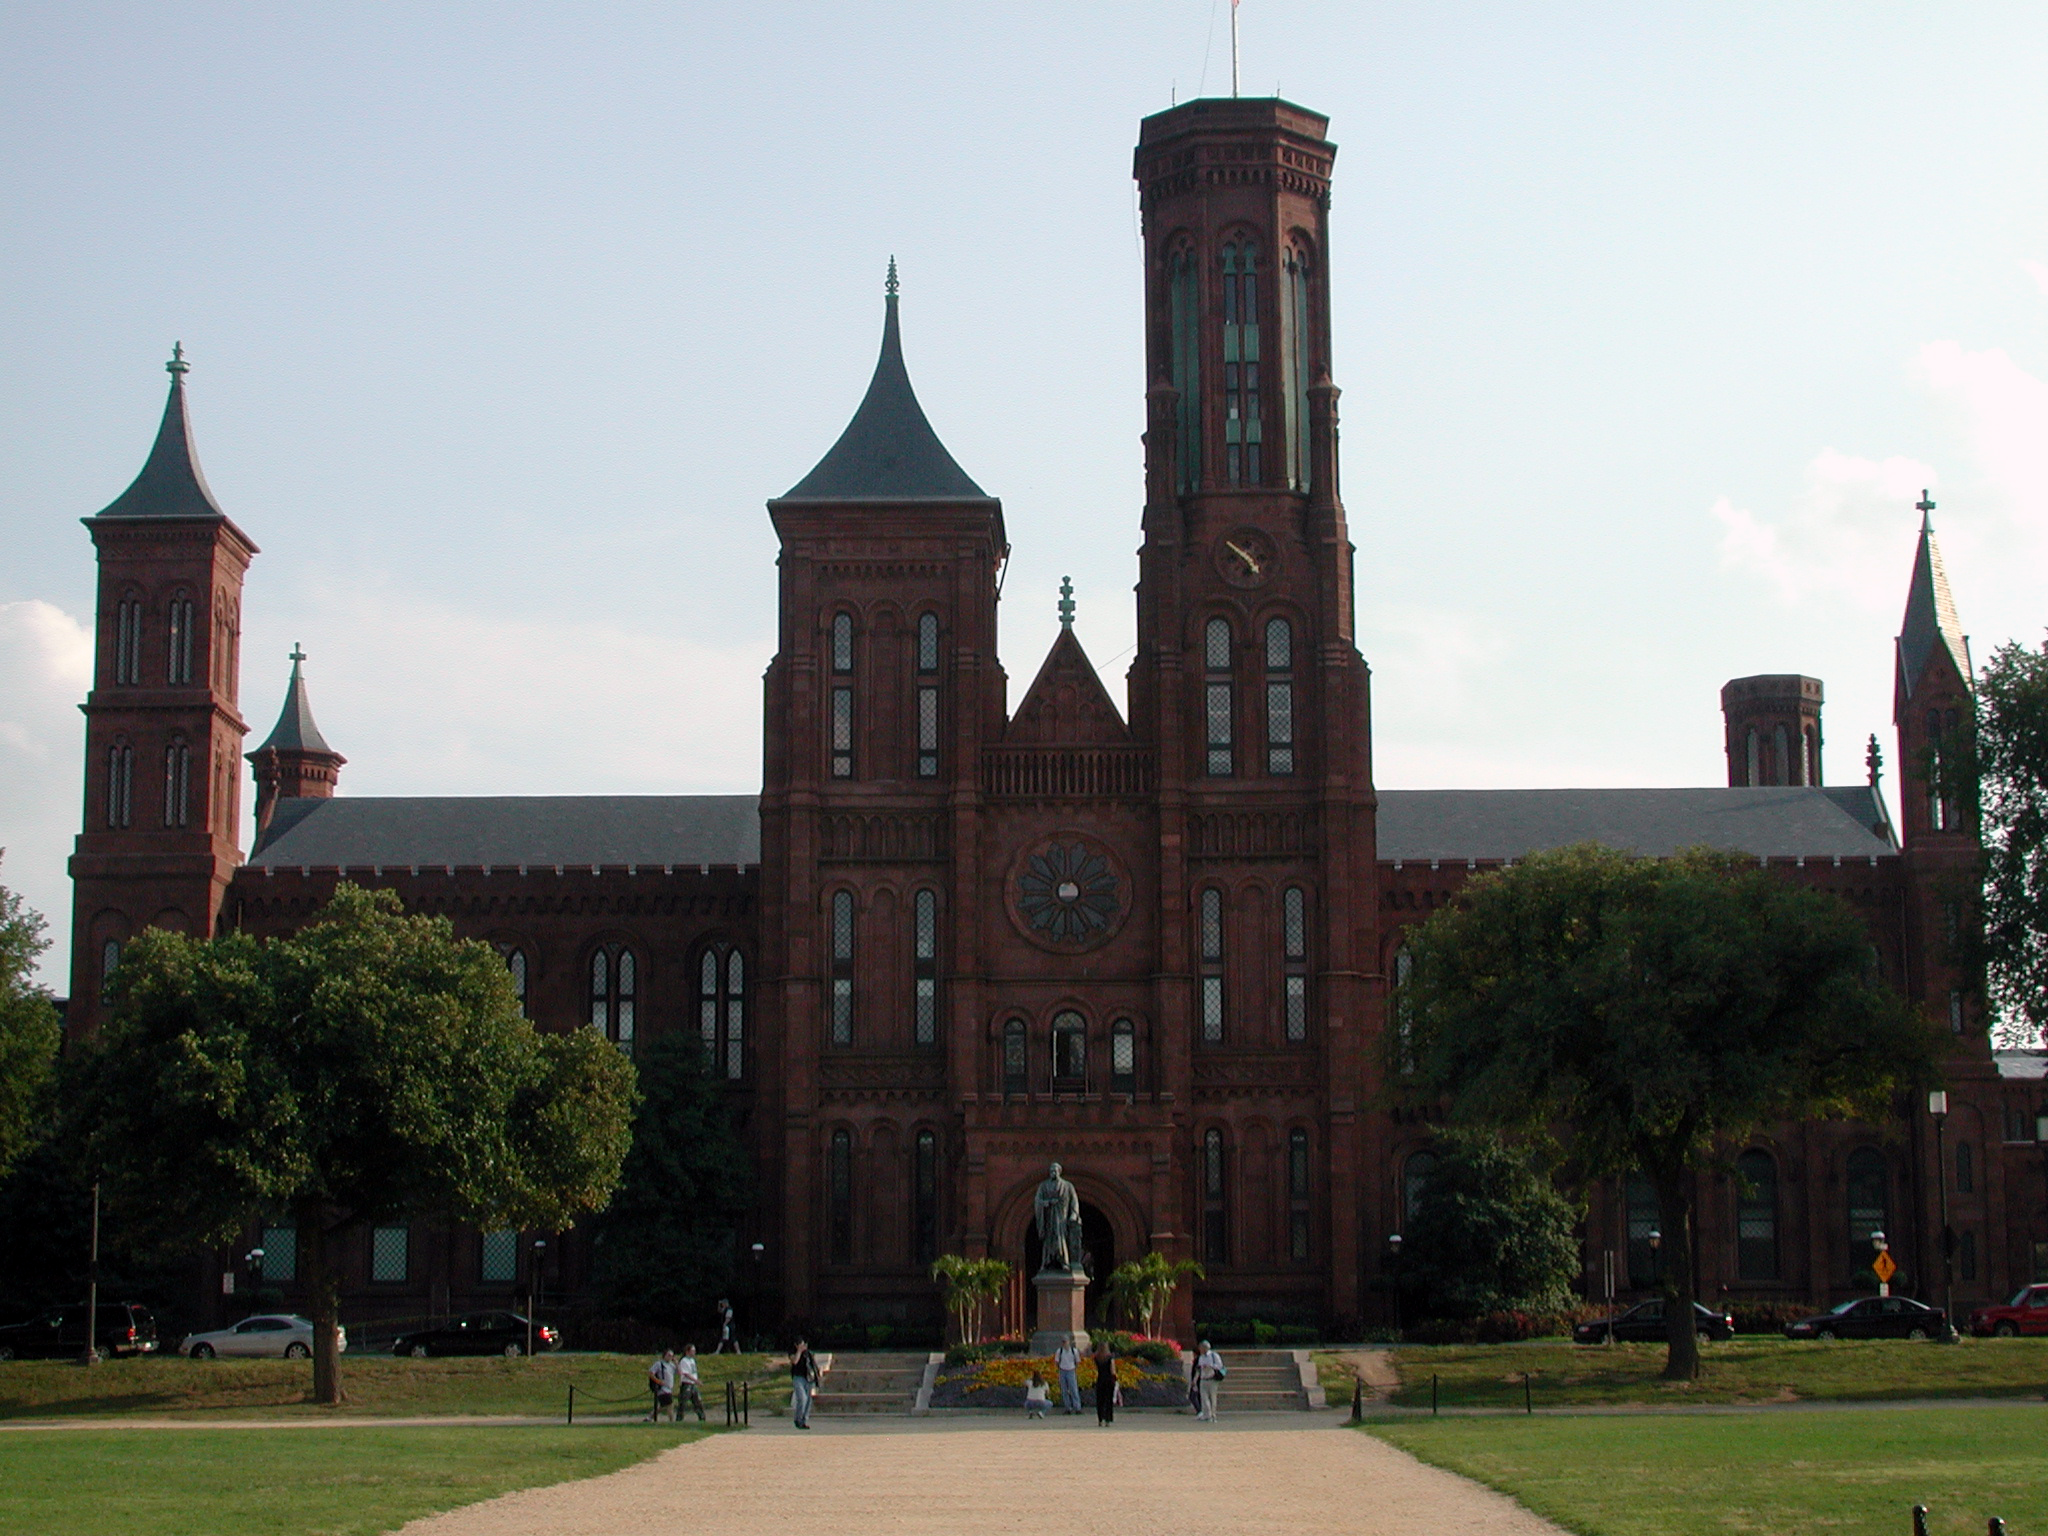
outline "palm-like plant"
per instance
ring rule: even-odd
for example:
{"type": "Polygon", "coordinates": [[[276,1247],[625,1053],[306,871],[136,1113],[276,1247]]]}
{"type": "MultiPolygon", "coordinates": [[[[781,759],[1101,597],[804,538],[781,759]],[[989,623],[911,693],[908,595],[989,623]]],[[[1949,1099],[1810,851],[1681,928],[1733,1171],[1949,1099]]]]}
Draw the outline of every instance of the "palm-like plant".
{"type": "Polygon", "coordinates": [[[1125,1315],[1136,1314],[1141,1324],[1140,1331],[1149,1336],[1153,1333],[1154,1319],[1165,1311],[1175,1290],[1184,1278],[1206,1278],[1202,1265],[1190,1259],[1171,1261],[1154,1249],[1139,1259],[1120,1264],[1109,1276],[1109,1288],[1125,1315]]]}
{"type": "Polygon", "coordinates": [[[1011,1266],[1005,1261],[993,1258],[972,1259],[962,1255],[950,1254],[942,1256],[932,1264],[930,1273],[942,1286],[945,1307],[954,1318],[961,1342],[978,1343],[982,1335],[983,1308],[1000,1296],[1011,1272],[1011,1266]]]}

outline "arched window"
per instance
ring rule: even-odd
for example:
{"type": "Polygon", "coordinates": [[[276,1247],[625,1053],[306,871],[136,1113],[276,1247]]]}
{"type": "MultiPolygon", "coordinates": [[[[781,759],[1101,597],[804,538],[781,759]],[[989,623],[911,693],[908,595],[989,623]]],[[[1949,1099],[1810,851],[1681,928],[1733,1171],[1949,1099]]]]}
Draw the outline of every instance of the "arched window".
{"type": "Polygon", "coordinates": [[[938,900],[936,892],[927,889],[916,892],[913,903],[914,1039],[919,1046],[937,1043],[939,1012],[938,977],[938,900]]]}
{"type": "Polygon", "coordinates": [[[1011,1018],[1004,1026],[1002,1038],[1002,1069],[1003,1089],[1004,1095],[1023,1095],[1029,1092],[1028,1055],[1028,1041],[1025,1021],[1020,1018],[1011,1018]]]}
{"type": "Polygon", "coordinates": [[[1737,1160],[1737,1276],[1744,1281],[1774,1281],[1779,1277],[1776,1161],[1766,1152],[1754,1149],[1743,1153],[1737,1160]]]}
{"type": "Polygon", "coordinates": [[[1426,1150],[1410,1154],[1403,1165],[1402,1198],[1402,1217],[1404,1226],[1412,1222],[1420,1208],[1423,1196],[1437,1165],[1437,1158],[1434,1153],[1426,1150]]]}
{"type": "Polygon", "coordinates": [[[107,803],[107,826],[111,829],[123,829],[132,825],[133,787],[133,749],[125,740],[117,740],[109,749],[109,761],[107,803]]]}
{"type": "Polygon", "coordinates": [[[1208,776],[1226,777],[1234,774],[1233,728],[1233,642],[1229,622],[1220,616],[1206,622],[1204,638],[1206,771],[1208,776]]]}
{"type": "Polygon", "coordinates": [[[1308,1021],[1308,972],[1306,894],[1301,887],[1290,886],[1283,890],[1281,900],[1281,925],[1283,981],[1283,1027],[1286,1040],[1295,1044],[1306,1040],[1308,1021]]]}
{"type": "Polygon", "coordinates": [[[842,1127],[833,1131],[830,1138],[827,1175],[828,1187],[830,1261],[842,1265],[852,1263],[853,1193],[851,1133],[842,1127]]]}
{"type": "Polygon", "coordinates": [[[1220,1044],[1224,1038],[1225,1022],[1224,928],[1222,891],[1207,887],[1199,895],[1198,944],[1200,1034],[1204,1044],[1220,1044]]]}
{"type": "Polygon", "coordinates": [[[733,1082],[741,1079],[745,1070],[745,960],[737,947],[713,943],[702,951],[697,966],[700,1041],[710,1070],[733,1082]]]}
{"type": "Polygon", "coordinates": [[[1292,627],[1287,619],[1275,617],[1267,622],[1265,632],[1267,772],[1277,777],[1295,773],[1294,692],[1292,678],[1294,648],[1292,627]]]}
{"type": "Polygon", "coordinates": [[[1213,1127],[1205,1131],[1201,1145],[1201,1166],[1203,1257],[1206,1264],[1228,1263],[1227,1178],[1226,1146],[1222,1129],[1213,1127]]]}
{"type": "Polygon", "coordinates": [[[833,1045],[849,1046],[853,1043],[854,1021],[855,906],[852,892],[842,890],[834,893],[831,902],[831,955],[830,1038],[833,1045]]]}
{"type": "Polygon", "coordinates": [[[139,684],[141,674],[140,659],[143,623],[143,605],[138,595],[131,594],[123,597],[117,605],[116,616],[117,620],[115,644],[115,683],[121,685],[139,684]]]}
{"type": "Polygon", "coordinates": [[[1070,1009],[1055,1014],[1052,1023],[1052,1088],[1059,1092],[1085,1092],[1087,1072],[1087,1041],[1085,1023],[1081,1014],[1070,1009]]]}
{"type": "Polygon", "coordinates": [[[1168,257],[1168,304],[1171,328],[1170,378],[1176,395],[1177,486],[1183,494],[1199,490],[1202,476],[1202,407],[1200,377],[1200,322],[1199,277],[1193,248],[1183,243],[1168,257]]]}
{"type": "Polygon", "coordinates": [[[914,1259],[921,1266],[928,1266],[938,1257],[938,1177],[936,1135],[930,1128],[917,1131],[914,1146],[914,1208],[913,1213],[914,1259]]]}
{"type": "Polygon", "coordinates": [[[1112,1023],[1110,1035],[1110,1065],[1111,1089],[1112,1093],[1135,1094],[1137,1086],[1135,1026],[1130,1018],[1118,1018],[1112,1023]]]}
{"type": "Polygon", "coordinates": [[[630,1057],[633,1053],[636,1025],[637,965],[634,952],[625,945],[599,946],[592,954],[589,1023],[617,1044],[622,1052],[630,1057]]]}
{"type": "Polygon", "coordinates": [[[1888,1229],[1888,1165],[1884,1154],[1876,1148],[1862,1147],[1851,1154],[1846,1165],[1846,1210],[1852,1272],[1866,1267],[1874,1258],[1871,1235],[1888,1229]]]}
{"type": "Polygon", "coordinates": [[[1262,444],[1259,313],[1256,244],[1247,238],[1225,244],[1221,256],[1225,473],[1229,484],[1259,484],[1262,480],[1261,448],[1262,444]]]}
{"type": "Polygon", "coordinates": [[[167,638],[168,642],[167,680],[173,684],[188,684],[192,681],[194,604],[185,589],[178,589],[168,606],[167,638]]]}
{"type": "Polygon", "coordinates": [[[101,951],[101,965],[100,980],[101,996],[105,997],[108,984],[121,959],[122,946],[120,940],[111,938],[104,941],[101,951]]]}
{"type": "Polygon", "coordinates": [[[163,825],[168,829],[188,826],[190,806],[190,749],[183,737],[177,737],[166,747],[163,810],[163,825]]]}
{"type": "Polygon", "coordinates": [[[1296,1128],[1289,1133],[1287,1174],[1289,1237],[1289,1258],[1298,1262],[1310,1258],[1310,1167],[1309,1138],[1306,1129],[1296,1128]]]}
{"type": "Polygon", "coordinates": [[[1811,727],[1805,727],[1800,734],[1800,771],[1799,782],[1802,786],[1813,787],[1820,783],[1817,732],[1811,727]]]}
{"type": "Polygon", "coordinates": [[[917,727],[918,734],[917,777],[934,778],[939,774],[940,693],[938,678],[940,656],[939,621],[936,613],[926,612],[919,619],[917,633],[917,665],[918,681],[916,693],[917,727]]]}
{"type": "Polygon", "coordinates": [[[1774,785],[1783,786],[1792,783],[1791,764],[1788,731],[1782,723],[1773,729],[1773,766],[1772,781],[1774,785]]]}
{"type": "Polygon", "coordinates": [[[1651,1238],[1660,1231],[1660,1208],[1653,1188],[1640,1173],[1630,1173],[1624,1181],[1624,1200],[1626,1219],[1627,1268],[1631,1288],[1641,1290],[1655,1286],[1660,1278],[1660,1248],[1651,1238]]]}
{"type": "Polygon", "coordinates": [[[1395,952],[1393,972],[1394,987],[1393,1006],[1395,1029],[1395,1053],[1397,1070],[1404,1076],[1414,1074],[1416,1067],[1413,1040],[1413,1001],[1411,989],[1413,962],[1411,952],[1404,946],[1395,952]]]}
{"type": "Polygon", "coordinates": [[[1745,784],[1750,787],[1757,787],[1761,785],[1760,770],[1760,744],[1757,732],[1752,728],[1746,732],[1745,745],[1745,763],[1746,773],[1745,784]]]}
{"type": "Polygon", "coordinates": [[[511,980],[521,1015],[526,1016],[528,1012],[528,960],[522,949],[515,944],[508,942],[500,942],[496,946],[504,960],[511,980]]]}
{"type": "Polygon", "coordinates": [[[1287,442],[1287,478],[1291,489],[1308,492],[1312,473],[1309,444],[1310,428],[1308,390],[1312,380],[1313,334],[1310,301],[1310,266],[1308,253],[1297,244],[1290,244],[1283,255],[1281,310],[1284,386],[1287,396],[1285,429],[1287,442]]]}
{"type": "Polygon", "coordinates": [[[1974,1194],[1974,1156],[1971,1144],[1967,1141],[1958,1141],[1954,1157],[1954,1179],[1955,1189],[1958,1194],[1974,1194]]]}
{"type": "Polygon", "coordinates": [[[839,612],[832,617],[830,649],[832,679],[829,698],[830,775],[837,780],[854,778],[855,697],[854,692],[854,628],[851,613],[839,612]]]}

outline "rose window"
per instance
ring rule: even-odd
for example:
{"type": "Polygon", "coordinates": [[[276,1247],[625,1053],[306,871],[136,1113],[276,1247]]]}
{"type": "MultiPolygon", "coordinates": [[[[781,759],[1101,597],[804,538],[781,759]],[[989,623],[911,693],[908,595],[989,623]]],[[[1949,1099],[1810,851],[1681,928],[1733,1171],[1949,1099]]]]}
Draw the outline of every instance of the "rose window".
{"type": "Polygon", "coordinates": [[[1060,942],[1084,941],[1107,931],[1118,910],[1117,877],[1107,858],[1079,843],[1055,843],[1030,857],[1019,879],[1018,909],[1032,928],[1060,942]]]}

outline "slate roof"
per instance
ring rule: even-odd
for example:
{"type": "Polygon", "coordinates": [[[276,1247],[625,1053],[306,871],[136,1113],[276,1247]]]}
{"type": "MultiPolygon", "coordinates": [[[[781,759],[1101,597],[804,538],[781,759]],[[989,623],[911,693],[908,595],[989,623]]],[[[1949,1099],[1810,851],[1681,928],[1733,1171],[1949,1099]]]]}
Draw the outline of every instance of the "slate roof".
{"type": "Polygon", "coordinates": [[[1967,637],[1961,632],[1960,621],[1931,524],[1931,517],[1924,514],[1899,641],[1902,686],[1909,697],[1937,644],[1945,648],[1965,682],[1972,678],[1967,637]]]}
{"type": "Polygon", "coordinates": [[[281,800],[266,834],[248,861],[253,867],[537,867],[756,865],[761,861],[757,795],[702,795],[698,796],[349,797],[281,800]]]}
{"type": "Polygon", "coordinates": [[[302,656],[295,647],[286,697],[278,720],[271,733],[255,751],[245,755],[251,758],[266,750],[307,752],[338,756],[326,742],[313,718],[301,671],[302,656]]]}
{"type": "Polygon", "coordinates": [[[866,395],[839,439],[814,468],[780,499],[794,501],[954,501],[991,499],[957,464],[929,424],[911,386],[903,359],[892,261],[881,352],[866,395]]]}
{"type": "Polygon", "coordinates": [[[100,518],[157,518],[224,517],[203,477],[191,437],[184,390],[184,371],[189,367],[179,354],[167,365],[173,376],[159,431],[144,467],[128,488],[96,515],[100,518]]]}
{"type": "Polygon", "coordinates": [[[1378,852],[1381,860],[1504,860],[1589,840],[1644,855],[1666,855],[1694,845],[1721,848],[1754,855],[1863,858],[1897,852],[1876,797],[1867,789],[1785,788],[1429,790],[1379,791],[1378,852]],[[1888,830],[1881,835],[1870,830],[1874,821],[1888,830]]]}

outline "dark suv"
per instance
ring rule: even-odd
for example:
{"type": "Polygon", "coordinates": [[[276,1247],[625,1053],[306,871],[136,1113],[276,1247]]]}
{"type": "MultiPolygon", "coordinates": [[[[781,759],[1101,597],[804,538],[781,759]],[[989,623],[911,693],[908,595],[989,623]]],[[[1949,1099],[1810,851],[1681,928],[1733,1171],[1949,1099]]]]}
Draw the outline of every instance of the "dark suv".
{"type": "MultiPolygon", "coordinates": [[[[80,1358],[87,1348],[87,1307],[82,1304],[54,1308],[31,1321],[0,1327],[0,1360],[19,1358],[80,1358]]],[[[100,1303],[93,1343],[100,1358],[155,1353],[158,1348],[157,1324],[148,1308],[135,1303],[100,1303]]]]}

